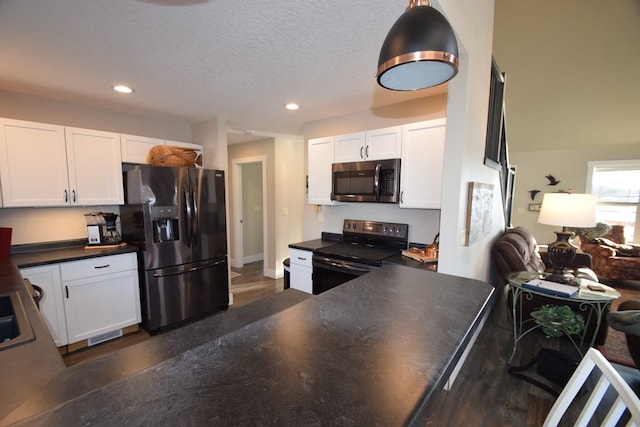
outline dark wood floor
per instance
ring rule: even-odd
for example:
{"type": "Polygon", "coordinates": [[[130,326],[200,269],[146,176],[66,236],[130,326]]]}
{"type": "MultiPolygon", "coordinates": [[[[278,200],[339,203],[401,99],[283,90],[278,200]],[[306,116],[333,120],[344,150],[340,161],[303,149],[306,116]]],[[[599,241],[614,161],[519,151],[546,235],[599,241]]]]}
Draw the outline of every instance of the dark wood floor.
{"type": "Polygon", "coordinates": [[[253,262],[254,263],[245,264],[243,268],[232,268],[231,291],[233,295],[233,304],[230,308],[237,308],[259,299],[284,290],[284,282],[283,278],[275,279],[263,276],[263,261],[253,262]],[[237,273],[241,276],[234,277],[233,273],[237,273]]]}
{"type": "MultiPolygon", "coordinates": [[[[506,299],[501,295],[450,391],[441,393],[434,402],[430,410],[431,414],[427,426],[452,426],[456,425],[475,426],[541,426],[555,400],[553,396],[530,384],[509,374],[507,370],[509,366],[507,362],[511,354],[513,343],[512,323],[508,314],[506,299]]],[[[523,339],[520,343],[511,365],[516,366],[524,365],[533,358],[540,348],[564,348],[568,344],[546,339],[542,334],[532,333],[523,339]]],[[[535,375],[535,367],[531,372],[535,378],[548,385],[553,385],[535,375]]]]}
{"type": "MultiPolygon", "coordinates": [[[[430,408],[431,416],[425,425],[432,426],[541,426],[554,401],[553,397],[538,388],[512,376],[507,371],[507,361],[511,352],[513,341],[513,335],[505,301],[502,297],[497,303],[451,390],[441,392],[430,408]]],[[[262,276],[262,262],[248,264],[242,269],[231,269],[241,275],[232,279],[232,290],[234,301],[231,310],[263,297],[283,290],[283,279],[276,280],[262,276]]],[[[145,339],[154,339],[143,332],[131,337],[125,337],[65,356],[65,362],[69,365],[82,362],[145,339]]],[[[557,344],[546,339],[541,335],[531,334],[521,341],[512,365],[523,365],[533,357],[540,347],[557,348],[557,344]]]]}
{"type": "MultiPolygon", "coordinates": [[[[241,276],[232,277],[231,284],[231,291],[234,296],[233,304],[229,308],[230,311],[259,299],[283,290],[284,286],[284,279],[274,279],[263,276],[263,263],[260,261],[248,264],[241,268],[231,268],[232,272],[239,274],[241,276]]],[[[147,332],[141,329],[140,331],[91,347],[75,351],[63,356],[64,361],[66,366],[69,367],[101,356],[124,347],[138,343],[152,338],[147,332]]]]}

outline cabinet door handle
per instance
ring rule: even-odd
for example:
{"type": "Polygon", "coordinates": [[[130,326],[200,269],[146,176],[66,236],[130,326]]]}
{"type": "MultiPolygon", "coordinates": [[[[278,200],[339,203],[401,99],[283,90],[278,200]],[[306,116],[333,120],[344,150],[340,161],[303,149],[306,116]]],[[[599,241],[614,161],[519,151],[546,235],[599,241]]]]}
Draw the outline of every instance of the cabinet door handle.
{"type": "Polygon", "coordinates": [[[69,286],[65,285],[65,295],[68,300],[69,298],[69,292],[68,287],[69,286]]]}
{"type": "Polygon", "coordinates": [[[364,158],[363,155],[363,148],[361,145],[360,150],[360,157],[363,158],[364,158]]]}
{"type": "Polygon", "coordinates": [[[365,151],[365,158],[368,158],[369,156],[369,147],[367,144],[365,151]]]}
{"type": "Polygon", "coordinates": [[[304,258],[299,256],[297,258],[302,261],[306,261],[307,259],[305,256],[304,258]]]}
{"type": "Polygon", "coordinates": [[[400,196],[400,202],[403,203],[404,203],[404,191],[401,191],[400,196]]]}
{"type": "Polygon", "coordinates": [[[64,202],[67,203],[68,201],[68,191],[66,190],[64,190],[64,202]]]}
{"type": "Polygon", "coordinates": [[[94,269],[101,269],[110,267],[110,264],[105,264],[107,265],[94,266],[94,269]]]}
{"type": "Polygon", "coordinates": [[[76,192],[74,189],[72,192],[72,202],[75,203],[76,201],[76,192]]]}

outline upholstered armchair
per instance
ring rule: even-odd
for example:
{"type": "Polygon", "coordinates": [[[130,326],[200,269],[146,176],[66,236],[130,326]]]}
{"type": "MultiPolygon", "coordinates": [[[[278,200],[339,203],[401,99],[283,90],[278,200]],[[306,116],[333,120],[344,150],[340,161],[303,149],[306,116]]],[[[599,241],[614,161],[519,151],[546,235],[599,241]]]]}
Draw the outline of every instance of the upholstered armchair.
{"type": "MultiPolygon", "coordinates": [[[[501,278],[500,289],[507,283],[507,278],[511,273],[525,271],[539,272],[552,271],[550,263],[546,261],[546,253],[541,254],[536,240],[528,229],[521,227],[516,227],[507,230],[494,244],[492,250],[494,261],[501,278]]],[[[572,266],[568,266],[573,272],[575,276],[589,279],[597,282],[598,278],[591,268],[591,255],[578,253],[572,266]]],[[[557,300],[539,295],[534,295],[531,299],[525,298],[522,305],[522,316],[523,320],[531,318],[530,313],[534,311],[539,307],[546,304],[557,305],[557,300]]],[[[595,331],[596,320],[593,315],[587,327],[586,337],[588,341],[596,331],[597,335],[594,344],[599,345],[604,343],[607,333],[607,326],[606,321],[602,321],[599,329],[595,331]]],[[[582,312],[585,308],[576,303],[566,303],[577,312],[582,312]]],[[[512,306],[511,292],[507,296],[507,301],[511,310],[512,306]]],[[[607,315],[608,311],[602,314],[607,315]]]]}
{"type": "Polygon", "coordinates": [[[611,327],[625,333],[629,352],[636,366],[640,368],[640,300],[631,299],[622,302],[618,307],[618,311],[609,313],[607,319],[611,327]]]}
{"type": "Polygon", "coordinates": [[[592,259],[592,268],[599,277],[614,280],[640,280],[640,245],[628,244],[625,242],[623,226],[617,225],[612,225],[609,233],[597,238],[590,240],[581,236],[580,241],[580,247],[581,251],[591,255],[592,259]]]}
{"type": "MultiPolygon", "coordinates": [[[[540,253],[538,244],[536,240],[529,230],[523,227],[517,227],[506,230],[502,235],[494,244],[492,250],[495,263],[502,280],[502,284],[507,283],[507,276],[514,272],[529,271],[542,273],[546,271],[551,272],[553,268],[548,260],[546,252],[540,253]]],[[[577,253],[572,265],[567,267],[572,270],[576,276],[586,278],[598,282],[598,277],[591,268],[591,256],[586,254],[577,253]]]]}

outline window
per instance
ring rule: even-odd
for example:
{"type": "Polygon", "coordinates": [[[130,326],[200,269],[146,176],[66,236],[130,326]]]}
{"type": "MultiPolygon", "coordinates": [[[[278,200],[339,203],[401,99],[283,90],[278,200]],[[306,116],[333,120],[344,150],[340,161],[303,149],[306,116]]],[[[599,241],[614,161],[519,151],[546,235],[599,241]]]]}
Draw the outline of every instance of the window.
{"type": "Polygon", "coordinates": [[[625,160],[621,161],[600,161],[588,162],[587,192],[596,195],[597,210],[596,221],[614,225],[623,225],[625,229],[625,238],[627,242],[640,242],[640,160],[625,160]]]}

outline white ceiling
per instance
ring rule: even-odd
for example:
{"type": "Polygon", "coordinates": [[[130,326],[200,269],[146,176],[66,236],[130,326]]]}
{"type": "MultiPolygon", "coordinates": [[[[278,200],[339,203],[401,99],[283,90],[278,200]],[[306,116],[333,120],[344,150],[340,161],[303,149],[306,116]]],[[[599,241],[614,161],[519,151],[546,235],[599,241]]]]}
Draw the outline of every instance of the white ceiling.
{"type": "MultiPolygon", "coordinates": [[[[233,0],[0,0],[0,89],[58,99],[161,118],[168,117],[197,122],[217,117],[227,118],[230,129],[255,131],[266,134],[302,134],[302,123],[378,106],[391,104],[447,90],[440,88],[412,93],[387,91],[378,87],[375,78],[379,49],[389,28],[408,5],[408,0],[342,0],[302,1],[280,0],[259,1],[233,0]],[[115,93],[110,87],[117,83],[129,84],[136,92],[127,96],[115,93]],[[283,108],[288,102],[298,102],[302,108],[292,113],[283,108]]],[[[236,132],[230,138],[242,139],[242,134],[236,132]]]]}
{"type": "MultiPolygon", "coordinates": [[[[36,95],[150,116],[198,122],[221,116],[228,120],[230,142],[254,139],[256,135],[301,134],[303,123],[447,91],[446,86],[412,93],[387,91],[378,87],[375,78],[379,49],[389,28],[408,5],[408,0],[332,0],[310,1],[276,0],[0,0],[0,89],[36,95]],[[110,89],[114,83],[129,83],[136,91],[130,96],[119,95],[110,89]],[[284,105],[294,100],[302,107],[293,113],[284,109],[284,105]],[[255,134],[244,134],[243,130],[254,130],[255,134]]],[[[574,0],[531,2],[496,0],[494,53],[502,70],[507,73],[507,119],[509,143],[512,152],[640,142],[640,0],[574,0]]]]}

